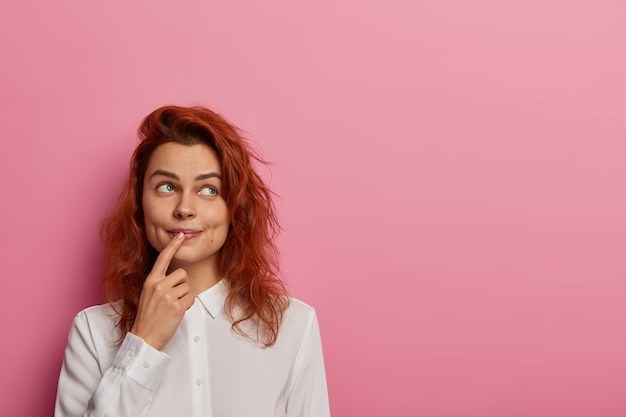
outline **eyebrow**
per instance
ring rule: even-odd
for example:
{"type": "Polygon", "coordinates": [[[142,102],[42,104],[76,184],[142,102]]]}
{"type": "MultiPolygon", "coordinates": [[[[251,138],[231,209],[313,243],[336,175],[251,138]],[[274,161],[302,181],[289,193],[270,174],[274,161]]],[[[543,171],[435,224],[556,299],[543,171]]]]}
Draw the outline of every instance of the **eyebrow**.
{"type": "MultiPolygon", "coordinates": [[[[161,169],[157,169],[150,175],[150,179],[156,176],[164,176],[176,180],[180,180],[180,177],[174,173],[161,169]]],[[[217,178],[221,180],[222,178],[221,174],[214,172],[209,172],[211,173],[201,174],[195,177],[194,181],[199,181],[211,178],[217,178]]]]}

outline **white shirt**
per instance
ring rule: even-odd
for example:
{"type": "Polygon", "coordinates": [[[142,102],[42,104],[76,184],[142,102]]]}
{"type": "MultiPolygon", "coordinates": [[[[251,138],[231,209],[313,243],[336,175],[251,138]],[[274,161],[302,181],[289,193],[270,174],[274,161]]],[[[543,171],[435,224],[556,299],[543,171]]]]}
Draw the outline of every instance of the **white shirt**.
{"type": "Polygon", "coordinates": [[[162,351],[158,351],[133,334],[127,333],[120,347],[115,344],[119,334],[114,326],[115,314],[108,304],[87,308],[76,316],[71,328],[58,386],[55,417],[194,417],[267,417],[272,416],[325,417],[330,416],[320,334],[315,311],[303,302],[291,298],[275,344],[267,348],[231,331],[231,324],[223,310],[227,291],[224,284],[220,282],[197,296],[193,306],[188,310],[173,337],[162,351]]]}

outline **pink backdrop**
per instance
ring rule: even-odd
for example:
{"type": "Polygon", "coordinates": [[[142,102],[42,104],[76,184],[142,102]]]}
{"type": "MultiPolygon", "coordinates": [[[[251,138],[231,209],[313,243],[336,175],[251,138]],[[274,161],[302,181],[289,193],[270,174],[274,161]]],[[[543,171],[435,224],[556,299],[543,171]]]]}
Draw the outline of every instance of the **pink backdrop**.
{"type": "Polygon", "coordinates": [[[402,416],[604,416],[625,416],[626,322],[626,5],[614,0],[475,1],[325,0],[321,1],[113,1],[102,2],[38,1],[4,2],[0,5],[1,167],[2,288],[0,298],[2,366],[0,416],[51,416],[62,353],[73,314],[98,300],[98,223],[109,208],[124,175],[140,118],[161,104],[204,104],[216,108],[242,127],[275,165],[267,176],[277,194],[284,231],[281,240],[284,269],[292,294],[317,307],[324,341],[332,412],[335,417],[402,416]]]}

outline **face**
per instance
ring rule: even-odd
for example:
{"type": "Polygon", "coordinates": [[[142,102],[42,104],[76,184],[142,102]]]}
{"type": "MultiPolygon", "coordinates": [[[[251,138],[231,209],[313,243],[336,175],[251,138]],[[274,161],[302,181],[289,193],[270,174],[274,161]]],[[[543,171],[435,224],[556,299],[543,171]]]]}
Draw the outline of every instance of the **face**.
{"type": "Polygon", "coordinates": [[[216,154],[211,148],[203,144],[187,145],[171,142],[158,146],[151,155],[144,178],[142,199],[145,230],[149,242],[159,252],[181,231],[185,233],[185,241],[174,257],[171,267],[175,268],[190,265],[215,269],[218,255],[226,239],[230,224],[227,205],[222,195],[221,166],[216,154]]]}

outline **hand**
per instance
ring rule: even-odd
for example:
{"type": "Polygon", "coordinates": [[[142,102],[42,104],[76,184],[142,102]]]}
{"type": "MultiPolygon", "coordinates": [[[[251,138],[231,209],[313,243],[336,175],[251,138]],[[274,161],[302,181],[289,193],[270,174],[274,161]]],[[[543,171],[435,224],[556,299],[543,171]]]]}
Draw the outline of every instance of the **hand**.
{"type": "Polygon", "coordinates": [[[151,271],[144,282],[138,305],[137,315],[130,332],[140,337],[147,343],[159,350],[163,349],[177,329],[186,311],[193,305],[195,297],[191,294],[186,271],[178,269],[166,275],[168,268],[175,254],[185,240],[183,233],[178,233],[159,254],[151,271]]]}

